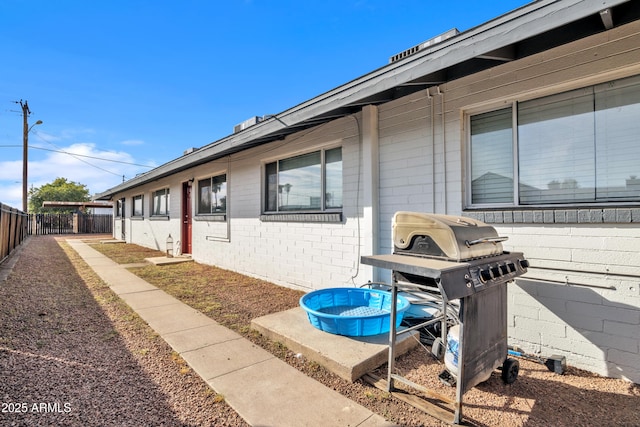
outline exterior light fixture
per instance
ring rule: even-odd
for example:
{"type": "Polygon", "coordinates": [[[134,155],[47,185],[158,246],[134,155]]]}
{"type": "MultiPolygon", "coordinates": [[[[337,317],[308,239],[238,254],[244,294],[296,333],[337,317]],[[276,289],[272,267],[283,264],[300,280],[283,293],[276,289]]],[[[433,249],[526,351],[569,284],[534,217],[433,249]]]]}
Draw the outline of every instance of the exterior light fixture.
{"type": "Polygon", "coordinates": [[[169,234],[166,240],[166,250],[167,258],[172,258],[173,256],[173,242],[174,244],[171,234],[169,234]]]}

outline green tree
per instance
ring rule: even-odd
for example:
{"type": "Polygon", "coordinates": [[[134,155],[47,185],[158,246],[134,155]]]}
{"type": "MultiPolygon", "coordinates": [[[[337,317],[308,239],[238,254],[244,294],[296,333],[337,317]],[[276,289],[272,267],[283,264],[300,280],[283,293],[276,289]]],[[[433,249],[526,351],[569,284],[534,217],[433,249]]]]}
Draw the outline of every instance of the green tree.
{"type": "Polygon", "coordinates": [[[31,188],[29,192],[29,213],[36,213],[48,212],[55,213],[69,213],[75,211],[75,209],[65,208],[43,208],[42,206],[44,201],[81,202],[90,201],[90,194],[86,185],[66,180],[68,179],[58,177],[51,183],[45,184],[40,187],[31,188]]]}

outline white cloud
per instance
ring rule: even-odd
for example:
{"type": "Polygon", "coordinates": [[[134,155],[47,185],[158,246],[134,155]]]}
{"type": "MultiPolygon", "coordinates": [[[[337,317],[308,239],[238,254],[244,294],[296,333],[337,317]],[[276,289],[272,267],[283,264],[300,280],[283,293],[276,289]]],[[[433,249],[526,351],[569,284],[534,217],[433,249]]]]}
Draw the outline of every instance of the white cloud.
{"type": "MultiPolygon", "coordinates": [[[[137,162],[129,153],[122,151],[111,151],[101,150],[91,143],[77,143],[65,147],[61,147],[55,151],[45,151],[45,157],[30,155],[28,165],[28,188],[39,187],[50,182],[59,177],[63,177],[70,181],[86,185],[91,194],[101,192],[122,182],[124,176],[126,180],[133,177],[138,173],[145,172],[150,169],[128,164],[137,162]]],[[[8,161],[0,161],[0,202],[18,208],[22,208],[22,160],[12,160],[8,161]]]]}

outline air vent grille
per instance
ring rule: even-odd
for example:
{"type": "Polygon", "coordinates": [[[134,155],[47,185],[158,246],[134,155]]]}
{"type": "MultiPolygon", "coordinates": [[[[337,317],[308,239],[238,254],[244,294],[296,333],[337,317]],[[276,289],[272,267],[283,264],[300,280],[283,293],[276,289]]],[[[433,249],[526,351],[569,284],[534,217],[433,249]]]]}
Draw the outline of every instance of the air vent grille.
{"type": "Polygon", "coordinates": [[[389,58],[389,63],[393,63],[412,55],[424,49],[444,41],[461,33],[455,28],[450,30],[426,41],[422,43],[412,47],[389,58]]]}

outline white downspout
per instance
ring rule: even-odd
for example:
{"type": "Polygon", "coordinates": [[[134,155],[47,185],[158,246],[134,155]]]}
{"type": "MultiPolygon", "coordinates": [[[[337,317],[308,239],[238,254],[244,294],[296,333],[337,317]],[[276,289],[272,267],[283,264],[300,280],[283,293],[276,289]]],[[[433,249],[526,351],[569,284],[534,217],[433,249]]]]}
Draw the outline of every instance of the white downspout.
{"type": "Polygon", "coordinates": [[[430,88],[427,88],[427,99],[429,100],[430,116],[431,138],[431,156],[432,166],[431,170],[432,178],[432,189],[431,193],[432,199],[432,210],[435,214],[436,210],[436,195],[435,197],[436,190],[435,179],[436,181],[435,150],[435,131],[434,102],[434,98],[430,94],[430,88]]]}

